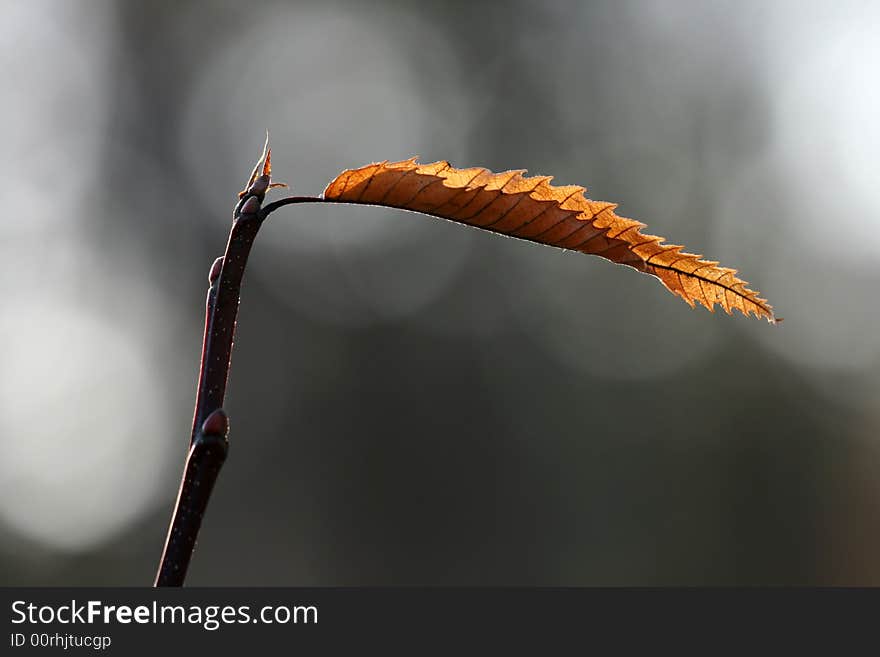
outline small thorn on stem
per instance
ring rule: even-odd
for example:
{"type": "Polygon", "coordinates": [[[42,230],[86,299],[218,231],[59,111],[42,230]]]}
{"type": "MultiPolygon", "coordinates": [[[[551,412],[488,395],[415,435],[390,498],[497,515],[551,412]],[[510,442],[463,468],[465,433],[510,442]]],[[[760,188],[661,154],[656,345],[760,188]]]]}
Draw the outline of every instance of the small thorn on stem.
{"type": "Polygon", "coordinates": [[[216,409],[207,417],[202,426],[202,435],[208,435],[226,437],[229,430],[229,420],[227,415],[223,409],[216,409]]]}

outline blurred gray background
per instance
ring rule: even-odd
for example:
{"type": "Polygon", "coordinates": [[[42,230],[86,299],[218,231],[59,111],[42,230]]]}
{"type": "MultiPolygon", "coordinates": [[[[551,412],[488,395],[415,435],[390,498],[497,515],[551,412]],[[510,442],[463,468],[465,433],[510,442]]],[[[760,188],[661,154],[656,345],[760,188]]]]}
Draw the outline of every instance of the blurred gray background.
{"type": "Polygon", "coordinates": [[[275,213],[258,238],[245,281],[226,407],[231,417],[231,451],[204,524],[188,580],[192,585],[623,584],[880,584],[880,338],[876,289],[880,280],[880,83],[880,4],[869,2],[300,2],[133,2],[5,0],[1,5],[3,235],[0,244],[0,583],[150,585],[160,555],[188,441],[209,266],[224,247],[233,204],[270,129],[275,176],[301,194],[318,194],[339,169],[406,156],[554,175],[556,184],[585,184],[592,198],[620,202],[619,213],[648,223],[650,231],[739,270],[786,318],[783,326],[689,308],[650,278],[605,261],[487,234],[423,216],[369,208],[298,206],[275,213]]]}

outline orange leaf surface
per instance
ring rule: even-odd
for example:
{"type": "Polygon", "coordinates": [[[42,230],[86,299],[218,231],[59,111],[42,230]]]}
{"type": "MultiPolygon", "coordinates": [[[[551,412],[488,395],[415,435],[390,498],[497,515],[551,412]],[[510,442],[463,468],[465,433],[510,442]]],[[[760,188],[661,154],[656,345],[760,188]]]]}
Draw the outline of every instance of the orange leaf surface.
{"type": "Polygon", "coordinates": [[[663,244],[664,238],[640,233],[645,224],[614,214],[616,204],[591,200],[585,197],[583,186],[551,186],[552,176],[524,177],[524,169],[495,173],[483,168],[456,169],[444,161],[422,165],[413,158],[400,162],[382,162],[344,171],[326,187],[323,196],[326,201],[367,204],[405,209],[443,218],[510,236],[602,257],[654,276],[668,289],[694,307],[695,300],[713,312],[716,302],[729,314],[735,309],[775,323],[772,307],[736,275],[736,271],[682,250],[682,246],[663,244]]]}

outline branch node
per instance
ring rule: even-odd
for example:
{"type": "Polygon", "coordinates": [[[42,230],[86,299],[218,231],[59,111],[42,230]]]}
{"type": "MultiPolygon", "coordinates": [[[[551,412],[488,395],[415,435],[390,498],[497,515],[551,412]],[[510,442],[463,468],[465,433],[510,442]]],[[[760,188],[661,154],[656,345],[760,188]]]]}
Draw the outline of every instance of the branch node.
{"type": "Polygon", "coordinates": [[[225,438],[228,434],[229,430],[229,420],[227,415],[223,409],[219,408],[212,412],[206,419],[202,425],[201,430],[202,435],[209,436],[220,436],[225,438]]]}
{"type": "Polygon", "coordinates": [[[249,196],[240,209],[239,212],[240,215],[247,215],[256,214],[259,210],[261,205],[259,199],[255,196],[249,196]]]}
{"type": "Polygon", "coordinates": [[[220,275],[222,268],[224,260],[224,256],[218,256],[213,263],[210,269],[208,277],[209,283],[212,287],[220,275]]]}

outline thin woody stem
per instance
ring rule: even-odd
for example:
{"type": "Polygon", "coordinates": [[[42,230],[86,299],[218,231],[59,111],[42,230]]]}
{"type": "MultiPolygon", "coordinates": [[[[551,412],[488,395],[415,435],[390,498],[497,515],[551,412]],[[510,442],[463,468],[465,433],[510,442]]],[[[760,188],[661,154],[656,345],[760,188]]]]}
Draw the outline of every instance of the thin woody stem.
{"type": "MultiPolygon", "coordinates": [[[[210,290],[206,326],[206,338],[200,370],[191,441],[195,440],[198,429],[210,413],[222,406],[227,384],[242,281],[248,257],[261,223],[256,213],[240,214],[241,201],[229,236],[218,280],[211,288],[216,291],[212,298],[210,290]]],[[[249,196],[248,199],[256,199],[256,196],[249,196]]]]}
{"type": "Polygon", "coordinates": [[[172,520],[155,583],[155,587],[178,587],[183,585],[204,515],[215,483],[228,452],[228,420],[222,409],[218,409],[208,419],[189,450],[172,520]]]}
{"type": "Polygon", "coordinates": [[[183,586],[201,524],[213,487],[228,452],[228,418],[222,409],[228,377],[242,281],[249,253],[264,216],[259,210],[271,182],[270,152],[264,146],[264,152],[236,206],[224,256],[216,260],[209,275],[210,284],[206,304],[206,320],[189,452],[154,586],[183,586]]]}

